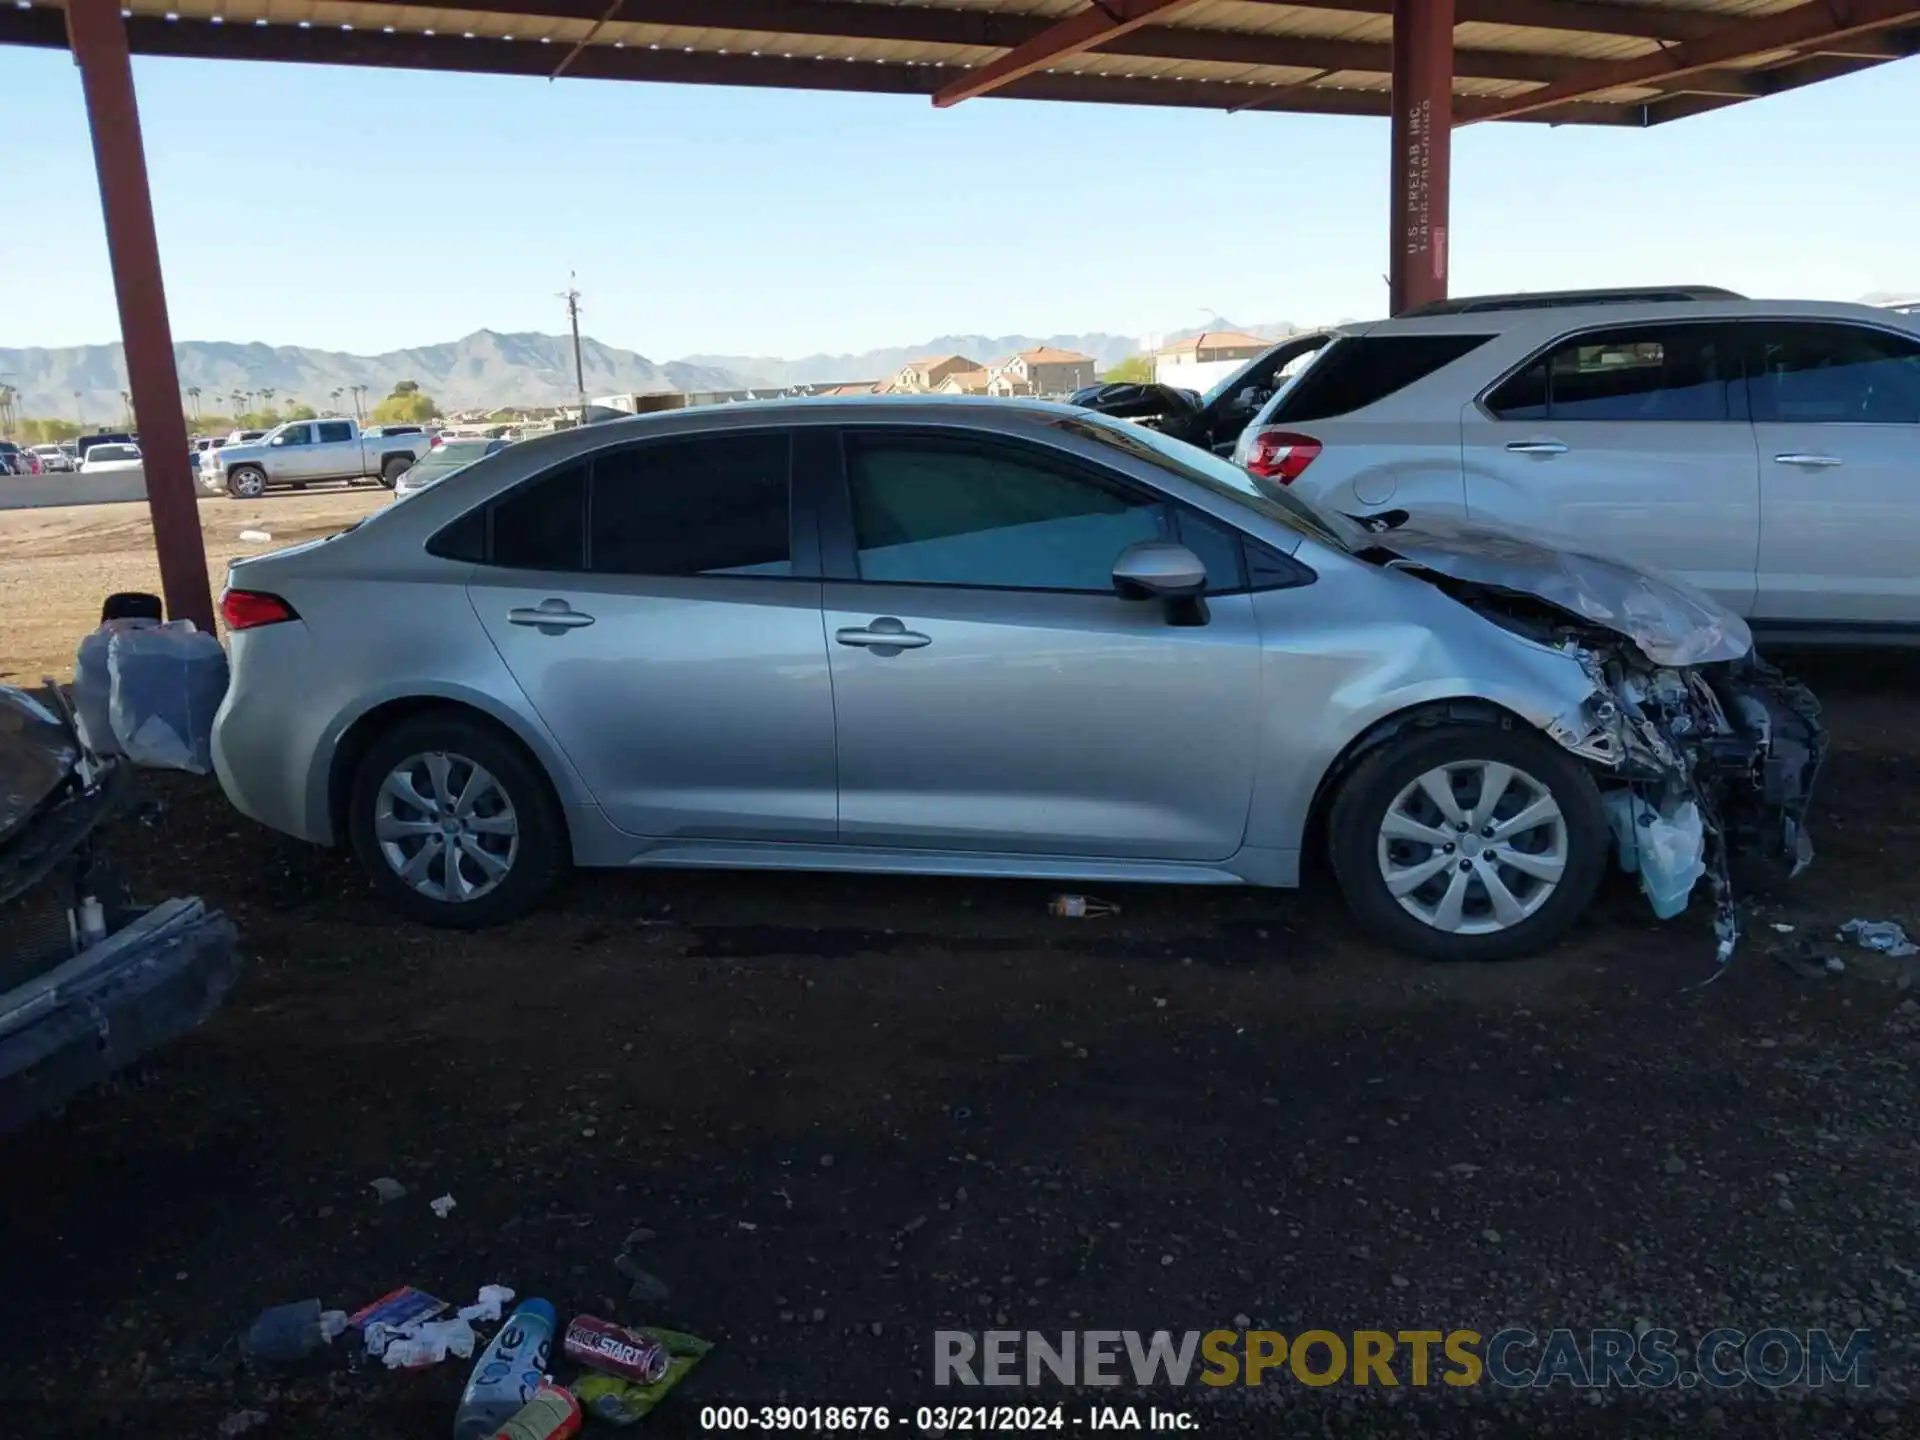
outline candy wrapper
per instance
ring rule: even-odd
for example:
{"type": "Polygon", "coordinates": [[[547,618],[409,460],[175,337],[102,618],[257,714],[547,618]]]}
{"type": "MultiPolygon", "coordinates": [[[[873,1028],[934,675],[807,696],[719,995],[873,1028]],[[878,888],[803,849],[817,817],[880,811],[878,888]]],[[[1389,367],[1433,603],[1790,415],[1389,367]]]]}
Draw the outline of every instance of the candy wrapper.
{"type": "Polygon", "coordinates": [[[711,1349],[711,1343],[689,1334],[657,1327],[635,1326],[632,1331],[665,1347],[671,1359],[665,1376],[649,1385],[611,1375],[592,1373],[585,1374],[570,1388],[588,1415],[615,1426],[633,1425],[649,1413],[711,1349]]]}

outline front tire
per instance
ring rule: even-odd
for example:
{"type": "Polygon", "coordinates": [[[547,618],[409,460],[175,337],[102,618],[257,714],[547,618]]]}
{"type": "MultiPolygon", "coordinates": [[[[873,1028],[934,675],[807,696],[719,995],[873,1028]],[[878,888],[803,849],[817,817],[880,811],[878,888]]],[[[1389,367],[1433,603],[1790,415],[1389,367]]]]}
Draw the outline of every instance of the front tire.
{"type": "Polygon", "coordinates": [[[407,917],[437,927],[472,930],[502,923],[533,910],[551,893],[571,864],[563,813],[544,774],[519,746],[486,723],[456,712],[437,712],[408,719],[376,739],[359,762],[351,785],[348,824],[354,853],[384,900],[407,917]]]}
{"type": "Polygon", "coordinates": [[[1396,948],[1434,960],[1506,960],[1536,953],[1564,936],[1590,904],[1607,863],[1609,835],[1597,788],[1581,762],[1542,736],[1489,724],[1449,724],[1411,729],[1378,748],[1346,778],[1335,799],[1329,827],[1333,866],[1350,909],[1367,931],[1396,948]]]}
{"type": "Polygon", "coordinates": [[[251,465],[241,465],[233,468],[228,474],[227,487],[230,496],[237,499],[258,499],[266,492],[267,478],[263,469],[251,465]]]}

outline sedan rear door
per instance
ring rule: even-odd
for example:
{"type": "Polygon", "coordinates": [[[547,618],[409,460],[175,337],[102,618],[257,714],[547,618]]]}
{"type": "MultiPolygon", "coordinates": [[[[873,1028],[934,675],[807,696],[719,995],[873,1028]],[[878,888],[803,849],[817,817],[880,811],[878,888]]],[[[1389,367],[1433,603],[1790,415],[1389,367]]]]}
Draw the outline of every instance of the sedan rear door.
{"type": "Polygon", "coordinates": [[[615,827],[637,836],[709,840],[831,842],[836,832],[833,700],[822,631],[817,539],[810,518],[796,519],[791,501],[789,432],[774,428],[657,439],[604,450],[516,488],[489,507],[488,563],[476,568],[468,592],[485,629],[524,692],[615,827]]]}
{"type": "Polygon", "coordinates": [[[1665,321],[1591,329],[1560,338],[1462,411],[1461,444],[1468,514],[1491,524],[1519,524],[1558,533],[1687,580],[1742,615],[1752,611],[1760,530],[1760,467],[1746,407],[1736,336],[1720,323],[1665,321]]]}
{"type": "Polygon", "coordinates": [[[833,475],[821,517],[826,564],[825,619],[835,701],[842,843],[955,852],[1200,861],[1226,859],[1243,845],[1255,766],[1262,651],[1234,532],[1106,469],[1061,452],[972,430],[849,426],[845,431],[845,483],[833,475]],[[1204,625],[1174,625],[1162,603],[1120,598],[1110,580],[1114,563],[1132,542],[1177,538],[1207,561],[1211,589],[1204,625]]]}

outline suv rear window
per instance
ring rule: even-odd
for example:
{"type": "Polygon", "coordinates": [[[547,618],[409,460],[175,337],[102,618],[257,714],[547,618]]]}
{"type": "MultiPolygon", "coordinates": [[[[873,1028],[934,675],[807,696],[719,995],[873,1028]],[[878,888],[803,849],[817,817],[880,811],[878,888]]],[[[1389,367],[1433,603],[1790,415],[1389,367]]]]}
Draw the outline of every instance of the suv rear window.
{"type": "Polygon", "coordinates": [[[1342,337],[1329,344],[1281,396],[1278,404],[1262,423],[1271,424],[1314,421],[1349,414],[1379,401],[1420,380],[1487,343],[1489,335],[1404,335],[1342,337]]]}

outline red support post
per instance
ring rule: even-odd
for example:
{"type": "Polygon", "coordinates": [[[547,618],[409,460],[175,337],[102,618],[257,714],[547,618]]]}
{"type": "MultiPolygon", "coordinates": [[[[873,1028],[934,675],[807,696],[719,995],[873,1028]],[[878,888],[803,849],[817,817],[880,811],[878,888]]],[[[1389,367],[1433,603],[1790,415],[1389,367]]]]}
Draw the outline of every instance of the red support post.
{"type": "Polygon", "coordinates": [[[1447,296],[1450,154],[1455,0],[1394,0],[1392,43],[1392,173],[1390,281],[1390,310],[1395,314],[1447,296]]]}
{"type": "Polygon", "coordinates": [[[164,596],[169,617],[189,619],[210,633],[214,627],[213,605],[164,290],[127,39],[119,0],[66,0],[69,44],[80,70],[89,119],[132,402],[138,421],[145,479],[164,596]]]}

